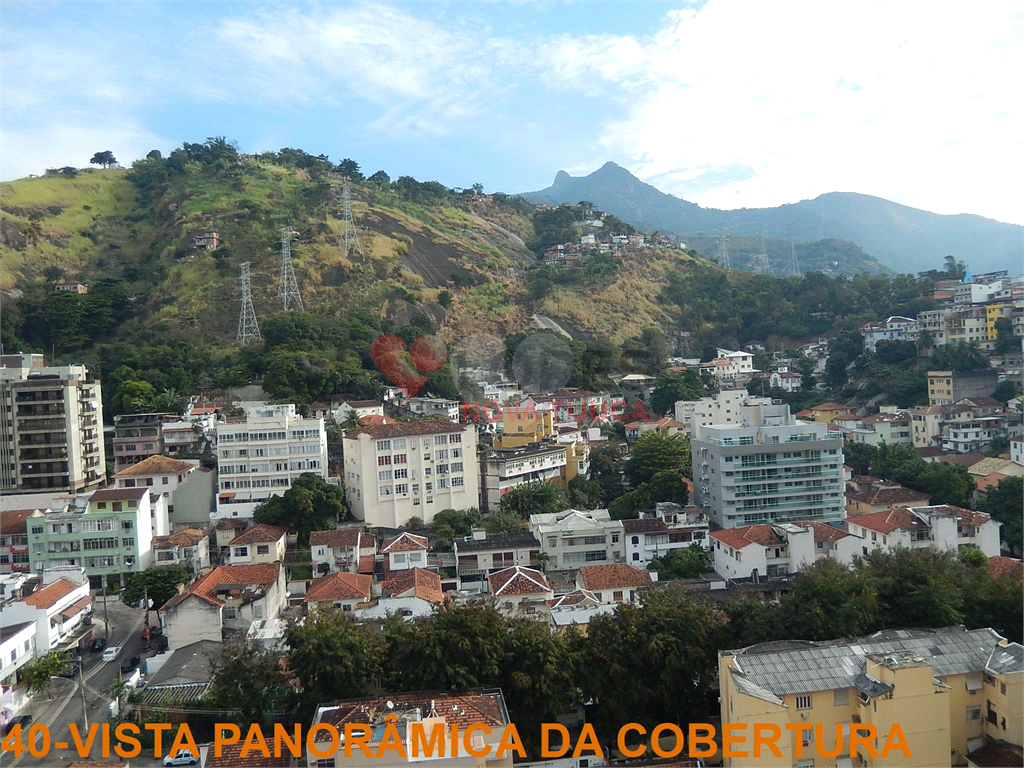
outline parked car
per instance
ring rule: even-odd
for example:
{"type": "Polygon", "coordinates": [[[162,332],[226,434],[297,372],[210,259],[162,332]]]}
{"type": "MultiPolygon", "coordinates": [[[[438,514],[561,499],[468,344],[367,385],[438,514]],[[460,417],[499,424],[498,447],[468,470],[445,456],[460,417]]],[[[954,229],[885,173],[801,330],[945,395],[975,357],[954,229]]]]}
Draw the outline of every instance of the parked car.
{"type": "Polygon", "coordinates": [[[77,676],[80,670],[79,662],[73,660],[60,674],[61,677],[72,679],[77,676]]]}
{"type": "Polygon", "coordinates": [[[149,640],[162,635],[162,628],[155,626],[148,626],[142,630],[140,637],[144,640],[149,640]]]}
{"type": "Polygon", "coordinates": [[[122,672],[127,673],[138,667],[141,661],[141,657],[135,656],[127,659],[121,663],[120,668],[122,672]]]}
{"type": "Polygon", "coordinates": [[[32,722],[33,718],[29,715],[21,715],[15,717],[3,726],[3,734],[6,736],[17,725],[21,725],[24,739],[24,732],[32,722]]]}
{"type": "Polygon", "coordinates": [[[188,750],[180,750],[174,755],[166,755],[163,760],[163,765],[167,767],[174,766],[196,765],[198,762],[198,757],[194,755],[188,750]]]}
{"type": "Polygon", "coordinates": [[[89,650],[92,652],[98,652],[103,651],[106,647],[107,642],[106,638],[94,638],[89,645],[89,650]]]}
{"type": "Polygon", "coordinates": [[[112,646],[105,649],[103,653],[102,660],[105,662],[115,661],[121,650],[121,646],[112,646]]]}

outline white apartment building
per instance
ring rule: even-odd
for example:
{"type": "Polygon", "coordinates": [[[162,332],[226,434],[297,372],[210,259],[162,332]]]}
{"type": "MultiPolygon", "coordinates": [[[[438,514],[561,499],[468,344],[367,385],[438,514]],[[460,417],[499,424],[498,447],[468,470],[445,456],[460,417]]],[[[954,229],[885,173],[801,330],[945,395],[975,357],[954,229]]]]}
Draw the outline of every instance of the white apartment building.
{"type": "Polygon", "coordinates": [[[942,431],[942,427],[949,415],[949,409],[944,405],[931,405],[910,412],[912,428],[912,444],[914,448],[936,447],[942,431]]]}
{"type": "Polygon", "coordinates": [[[964,548],[980,549],[988,558],[1000,555],[999,523],[985,514],[949,505],[937,505],[894,509],[846,518],[846,529],[862,538],[862,554],[868,554],[876,549],[899,547],[910,549],[932,548],[954,552],[964,548]]]}
{"type": "Polygon", "coordinates": [[[0,685],[6,688],[14,686],[17,681],[17,670],[36,657],[36,623],[30,620],[26,620],[21,622],[8,625],[0,625],[0,685]]]}
{"type": "Polygon", "coordinates": [[[401,527],[415,516],[430,524],[436,512],[446,509],[468,509],[479,505],[479,476],[476,457],[477,433],[474,425],[465,426],[442,420],[417,421],[370,425],[347,433],[343,437],[344,475],[347,503],[355,517],[374,527],[401,527]]]}
{"type": "Polygon", "coordinates": [[[776,389],[780,389],[789,394],[801,390],[803,378],[801,374],[787,371],[774,371],[768,376],[769,387],[776,389]]]}
{"type": "Polygon", "coordinates": [[[216,493],[215,474],[211,471],[201,469],[198,464],[155,454],[120,471],[113,477],[118,488],[147,487],[152,493],[161,495],[166,500],[169,522],[172,529],[183,527],[190,524],[207,525],[214,510],[216,493]]]}
{"type": "Polygon", "coordinates": [[[834,422],[844,434],[845,437],[853,442],[877,446],[883,443],[890,445],[913,446],[913,436],[911,426],[912,418],[910,412],[897,412],[893,409],[864,417],[845,416],[836,418],[834,422]]]}
{"type": "Polygon", "coordinates": [[[228,543],[226,565],[245,565],[284,562],[287,545],[287,528],[265,524],[257,524],[247,529],[228,543]]]}
{"type": "Polygon", "coordinates": [[[695,426],[695,437],[691,440],[695,502],[717,527],[732,528],[745,525],[811,520],[826,521],[843,519],[845,507],[842,467],[844,463],[842,433],[829,431],[825,423],[799,421],[790,414],[788,404],[742,405],[740,424],[695,426]]]}
{"type": "Polygon", "coordinates": [[[460,422],[460,401],[437,398],[414,397],[408,399],[407,404],[412,413],[424,416],[441,416],[455,423],[460,422]]]}
{"type": "Polygon", "coordinates": [[[862,553],[861,537],[839,526],[813,521],[799,523],[765,524],[712,531],[714,570],[724,578],[734,580],[750,580],[756,582],[763,578],[776,578],[796,573],[824,557],[830,557],[845,565],[851,565],[854,557],[862,553]]]}
{"type": "Polygon", "coordinates": [[[714,397],[707,397],[692,401],[684,400],[677,401],[675,405],[675,420],[685,425],[685,432],[689,438],[694,436],[696,426],[740,424],[740,408],[744,405],[766,405],[774,402],[769,398],[752,396],[744,389],[723,390],[714,397]]]}
{"type": "Polygon", "coordinates": [[[1004,415],[996,415],[972,418],[969,412],[960,412],[953,418],[944,423],[939,441],[943,452],[966,453],[985,451],[991,444],[992,439],[1006,435],[1006,420],[1004,415]]]}
{"type": "Polygon", "coordinates": [[[88,633],[90,625],[87,621],[94,611],[88,580],[80,567],[69,567],[50,570],[43,573],[43,583],[31,594],[21,600],[6,604],[0,614],[0,627],[8,627],[32,622],[35,648],[39,654],[73,646],[88,633]]]}
{"type": "Polygon", "coordinates": [[[864,338],[864,348],[870,352],[875,353],[878,341],[899,341],[908,340],[908,331],[912,331],[916,326],[917,320],[901,316],[891,316],[877,323],[869,323],[861,328],[861,333],[864,338]]]}
{"type": "Polygon", "coordinates": [[[1015,464],[1024,465],[1024,435],[1018,435],[1010,440],[1010,449],[1011,459],[1015,464]]]}
{"type": "Polygon", "coordinates": [[[560,569],[577,568],[581,566],[624,561],[624,534],[623,521],[612,519],[607,509],[584,511],[570,509],[559,513],[530,515],[529,530],[539,542],[541,550],[548,558],[547,569],[560,569]]]}
{"type": "Polygon", "coordinates": [[[105,480],[105,457],[102,427],[102,403],[100,382],[81,365],[46,367],[42,354],[0,355],[0,494],[24,491],[63,490],[78,492],[98,488],[105,480]]]}
{"type": "Polygon", "coordinates": [[[484,511],[493,512],[500,510],[501,497],[521,485],[538,480],[557,482],[562,478],[568,461],[567,446],[562,445],[530,443],[525,445],[509,448],[493,448],[487,451],[482,464],[482,472],[484,511]]]}
{"type": "Polygon", "coordinates": [[[654,558],[663,557],[674,549],[684,549],[696,544],[707,550],[710,546],[708,517],[697,507],[685,507],[667,502],[657,503],[657,509],[648,514],[641,512],[640,518],[623,520],[626,563],[645,569],[654,558]]]}
{"type": "Polygon", "coordinates": [[[298,415],[293,404],[281,405],[267,405],[249,408],[243,421],[218,422],[216,426],[219,484],[214,520],[232,517],[251,518],[255,507],[272,496],[281,495],[303,474],[310,473],[326,480],[328,467],[326,432],[323,419],[305,419],[298,415]]]}

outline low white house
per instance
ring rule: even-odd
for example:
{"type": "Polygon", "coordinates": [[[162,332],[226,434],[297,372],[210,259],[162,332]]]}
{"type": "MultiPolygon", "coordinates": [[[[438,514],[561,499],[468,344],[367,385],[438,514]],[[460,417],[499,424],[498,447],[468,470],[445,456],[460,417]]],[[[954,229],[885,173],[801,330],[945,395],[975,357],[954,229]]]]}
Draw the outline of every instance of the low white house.
{"type": "Polygon", "coordinates": [[[408,620],[424,617],[432,616],[444,601],[440,577],[438,573],[420,568],[401,571],[381,584],[381,595],[368,606],[356,609],[356,618],[361,621],[382,620],[391,615],[398,615],[408,620]]]}
{"type": "Polygon", "coordinates": [[[749,579],[755,581],[765,578],[780,577],[795,573],[809,566],[822,557],[830,557],[848,566],[855,556],[861,553],[861,538],[844,528],[814,521],[796,523],[765,524],[713,531],[710,535],[713,543],[713,558],[715,571],[725,579],[749,579]]]}
{"type": "Polygon", "coordinates": [[[427,551],[430,543],[427,537],[415,535],[408,532],[404,532],[387,540],[381,546],[380,551],[384,559],[384,571],[389,577],[393,572],[420,567],[425,567],[427,563],[427,551]]]}
{"type": "Polygon", "coordinates": [[[208,532],[200,529],[185,529],[168,535],[153,537],[152,544],[155,565],[167,565],[179,563],[190,564],[194,575],[197,575],[211,565],[209,538],[208,532]]]}
{"type": "Polygon", "coordinates": [[[374,559],[376,552],[376,541],[373,536],[364,534],[358,527],[311,532],[309,541],[311,558],[317,565],[317,573],[342,571],[372,574],[374,570],[374,559]]]}
{"type": "Polygon", "coordinates": [[[623,563],[613,563],[613,564],[586,566],[580,568],[577,574],[576,585],[578,589],[589,591],[603,604],[632,603],[638,602],[640,590],[651,585],[658,574],[623,563]]]}
{"type": "Polygon", "coordinates": [[[518,566],[515,566],[488,574],[487,580],[492,601],[496,609],[504,615],[511,617],[523,617],[545,621],[549,621],[549,612],[546,602],[554,597],[553,590],[543,573],[535,569],[518,566]]]}
{"type": "Polygon", "coordinates": [[[372,577],[368,575],[339,571],[321,577],[313,581],[308,588],[303,602],[310,613],[320,610],[336,609],[346,611],[353,611],[361,604],[366,603],[370,600],[372,583],[372,577]]]}
{"type": "Polygon", "coordinates": [[[354,412],[357,419],[361,419],[370,416],[379,416],[383,417],[383,404],[374,400],[354,400],[342,402],[334,411],[333,416],[334,421],[339,424],[344,424],[348,419],[350,414],[354,412]]]}
{"type": "Polygon", "coordinates": [[[769,379],[769,387],[782,390],[789,393],[799,391],[802,385],[802,375],[790,371],[781,372],[775,371],[770,374],[769,379]]]}
{"type": "Polygon", "coordinates": [[[75,645],[89,628],[93,608],[88,579],[82,567],[61,567],[44,572],[42,585],[31,594],[21,600],[6,604],[0,612],[0,628],[31,622],[34,626],[35,646],[39,654],[75,645]]]}
{"type": "Polygon", "coordinates": [[[938,505],[894,509],[848,518],[845,522],[847,529],[863,538],[861,551],[863,555],[880,548],[904,547],[908,549],[931,548],[955,552],[964,548],[977,548],[988,557],[1000,556],[999,523],[986,514],[949,505],[938,505]]]}
{"type": "Polygon", "coordinates": [[[686,548],[696,543],[704,549],[710,549],[708,517],[697,507],[684,507],[668,503],[658,503],[657,509],[637,519],[622,519],[626,563],[645,569],[654,558],[663,556],[672,550],[686,548]]]}
{"type": "Polygon", "coordinates": [[[195,582],[172,599],[159,611],[171,651],[201,640],[223,641],[225,632],[245,635],[255,621],[278,618],[287,601],[285,570],[280,563],[253,565],[232,565],[218,567],[195,582]]]}
{"type": "Polygon", "coordinates": [[[287,544],[287,536],[288,532],[286,528],[264,524],[258,524],[249,528],[230,541],[227,546],[227,564],[234,565],[262,564],[284,561],[287,544]]]}

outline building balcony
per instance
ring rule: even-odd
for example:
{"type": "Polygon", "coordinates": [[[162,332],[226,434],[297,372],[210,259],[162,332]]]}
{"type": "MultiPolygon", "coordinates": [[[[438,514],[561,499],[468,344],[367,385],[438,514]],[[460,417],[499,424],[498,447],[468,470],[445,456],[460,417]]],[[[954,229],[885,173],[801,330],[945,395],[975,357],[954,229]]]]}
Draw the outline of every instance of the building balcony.
{"type": "Polygon", "coordinates": [[[55,433],[52,432],[48,434],[34,435],[24,435],[20,437],[19,442],[20,446],[67,446],[67,434],[63,432],[55,433]]]}
{"type": "Polygon", "coordinates": [[[65,429],[65,419],[47,418],[18,418],[18,429],[22,432],[50,432],[65,429]]]}

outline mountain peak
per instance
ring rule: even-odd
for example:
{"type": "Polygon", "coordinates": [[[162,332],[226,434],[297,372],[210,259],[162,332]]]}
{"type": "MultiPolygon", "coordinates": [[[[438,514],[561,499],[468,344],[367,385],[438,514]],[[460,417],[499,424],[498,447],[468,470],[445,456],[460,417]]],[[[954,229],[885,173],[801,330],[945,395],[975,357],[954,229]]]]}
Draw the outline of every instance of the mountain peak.
{"type": "Polygon", "coordinates": [[[563,183],[572,179],[572,177],[564,170],[559,170],[556,175],[554,180],[554,184],[563,183]]]}

